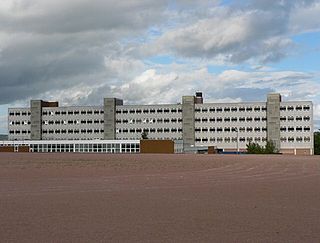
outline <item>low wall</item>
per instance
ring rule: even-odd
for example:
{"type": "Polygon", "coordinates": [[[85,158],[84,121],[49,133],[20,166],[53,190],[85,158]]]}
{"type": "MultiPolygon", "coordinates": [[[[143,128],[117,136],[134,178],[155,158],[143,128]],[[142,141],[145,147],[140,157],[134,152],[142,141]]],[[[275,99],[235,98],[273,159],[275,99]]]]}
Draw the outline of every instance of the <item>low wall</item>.
{"type": "Polygon", "coordinates": [[[170,154],[174,154],[174,142],[171,140],[150,140],[146,139],[140,141],[140,153],[153,153],[170,154]]]}

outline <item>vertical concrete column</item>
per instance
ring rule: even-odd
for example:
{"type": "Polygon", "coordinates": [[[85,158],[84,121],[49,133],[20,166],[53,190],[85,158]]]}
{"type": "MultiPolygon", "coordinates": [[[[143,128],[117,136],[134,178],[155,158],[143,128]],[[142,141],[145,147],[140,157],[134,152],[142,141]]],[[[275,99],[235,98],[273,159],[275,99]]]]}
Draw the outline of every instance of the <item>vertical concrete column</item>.
{"type": "Polygon", "coordinates": [[[41,140],[42,138],[42,101],[40,100],[31,100],[30,102],[31,118],[30,116],[31,126],[31,140],[41,140]]]}
{"type": "Polygon", "coordinates": [[[273,143],[278,151],[280,151],[280,106],[281,98],[280,94],[268,94],[267,101],[267,140],[273,142],[273,143]]]}
{"type": "Polygon", "coordinates": [[[115,140],[116,138],[116,106],[119,105],[123,105],[123,101],[119,99],[113,98],[105,98],[104,101],[104,139],[107,140],[115,140]]]}
{"type": "Polygon", "coordinates": [[[193,96],[183,96],[182,99],[182,116],[183,142],[184,149],[195,145],[195,97],[193,96]]]}

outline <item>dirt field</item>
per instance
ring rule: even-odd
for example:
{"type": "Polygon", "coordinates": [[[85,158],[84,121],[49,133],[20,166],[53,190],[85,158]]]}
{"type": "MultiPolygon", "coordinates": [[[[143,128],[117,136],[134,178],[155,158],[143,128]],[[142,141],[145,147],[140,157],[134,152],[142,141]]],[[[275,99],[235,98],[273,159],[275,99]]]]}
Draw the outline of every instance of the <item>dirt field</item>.
{"type": "Polygon", "coordinates": [[[320,157],[233,155],[98,155],[62,154],[13,154],[1,153],[0,158],[0,242],[227,242],[320,242],[320,157]]]}

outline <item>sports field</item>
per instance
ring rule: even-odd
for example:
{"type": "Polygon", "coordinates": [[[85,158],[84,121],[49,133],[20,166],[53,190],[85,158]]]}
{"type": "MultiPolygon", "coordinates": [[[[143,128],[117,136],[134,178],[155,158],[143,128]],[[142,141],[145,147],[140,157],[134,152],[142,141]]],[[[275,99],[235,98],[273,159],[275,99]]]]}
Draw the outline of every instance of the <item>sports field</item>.
{"type": "Polygon", "coordinates": [[[0,242],[227,242],[320,242],[320,157],[238,155],[138,155],[66,154],[19,154],[1,153],[0,158],[0,242]]]}

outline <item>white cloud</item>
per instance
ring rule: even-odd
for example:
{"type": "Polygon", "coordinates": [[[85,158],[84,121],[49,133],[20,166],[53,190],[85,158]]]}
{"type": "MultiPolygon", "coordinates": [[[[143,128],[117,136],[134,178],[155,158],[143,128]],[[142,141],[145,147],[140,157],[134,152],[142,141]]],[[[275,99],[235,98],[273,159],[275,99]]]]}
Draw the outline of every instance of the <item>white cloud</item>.
{"type": "Polygon", "coordinates": [[[320,31],[320,2],[316,2],[312,4],[305,6],[301,6],[294,9],[290,17],[290,29],[292,33],[296,33],[316,31],[320,31]]]}

